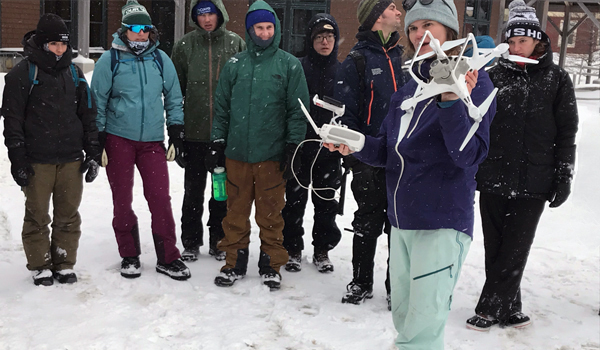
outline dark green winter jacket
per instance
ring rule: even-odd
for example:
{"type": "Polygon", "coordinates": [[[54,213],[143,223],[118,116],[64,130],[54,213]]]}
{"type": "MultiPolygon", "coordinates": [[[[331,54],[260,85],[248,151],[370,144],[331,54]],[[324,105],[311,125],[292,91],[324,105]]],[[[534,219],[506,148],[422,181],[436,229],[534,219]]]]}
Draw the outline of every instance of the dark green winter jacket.
{"type": "MultiPolygon", "coordinates": [[[[211,140],[224,139],[227,145],[225,153],[228,158],[249,163],[255,163],[265,161],[282,161],[286,143],[298,144],[305,138],[307,121],[300,107],[298,99],[302,100],[305,105],[309,107],[309,97],[307,85],[301,63],[296,57],[278,48],[281,36],[279,20],[275,14],[276,21],[274,39],[270,45],[263,49],[256,45],[246,31],[247,50],[236,55],[227,62],[220,76],[215,99],[215,117],[212,129],[211,140]]],[[[250,7],[248,13],[260,9],[264,9],[276,14],[266,2],[259,0],[250,7]]]]}
{"type": "Polygon", "coordinates": [[[183,37],[173,46],[172,59],[176,69],[184,99],[184,115],[185,135],[186,141],[209,142],[214,110],[213,101],[219,75],[228,59],[237,53],[245,50],[246,45],[243,39],[235,33],[225,29],[230,18],[221,0],[211,0],[221,12],[217,29],[211,32],[207,32],[199,26],[192,12],[199,0],[192,0],[188,17],[190,25],[197,28],[183,37]]]}

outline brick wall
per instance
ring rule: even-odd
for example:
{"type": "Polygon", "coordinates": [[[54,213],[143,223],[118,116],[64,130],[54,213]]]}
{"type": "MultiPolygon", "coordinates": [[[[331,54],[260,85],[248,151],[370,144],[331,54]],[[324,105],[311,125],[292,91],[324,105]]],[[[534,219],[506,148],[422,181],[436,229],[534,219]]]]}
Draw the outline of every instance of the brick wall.
{"type": "Polygon", "coordinates": [[[126,0],[111,0],[107,2],[107,31],[106,36],[109,49],[113,40],[112,34],[116,32],[121,26],[121,17],[122,19],[121,10],[122,6],[126,5],[126,0]]]}
{"type": "Polygon", "coordinates": [[[1,23],[2,47],[13,47],[18,48],[22,47],[21,42],[24,35],[28,32],[35,29],[40,16],[40,2],[30,0],[26,1],[20,0],[1,0],[1,23]]]}

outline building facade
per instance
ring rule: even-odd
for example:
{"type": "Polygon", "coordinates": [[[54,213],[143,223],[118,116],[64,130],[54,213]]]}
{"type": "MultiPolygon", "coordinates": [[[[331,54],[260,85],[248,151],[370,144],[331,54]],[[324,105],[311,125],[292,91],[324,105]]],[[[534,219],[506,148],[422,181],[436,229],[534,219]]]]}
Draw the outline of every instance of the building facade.
{"type": "MultiPolygon", "coordinates": [[[[121,9],[127,0],[0,0],[0,54],[21,48],[21,39],[26,32],[34,29],[41,14],[50,12],[58,14],[64,19],[71,31],[73,48],[78,48],[78,25],[88,23],[89,27],[89,51],[92,58],[110,47],[113,33],[120,27],[121,9]],[[89,1],[89,18],[81,18],[80,1],[89,1]]],[[[346,56],[356,41],[355,36],[359,25],[356,16],[356,10],[359,0],[266,0],[275,10],[282,24],[282,37],[281,48],[296,55],[301,55],[303,51],[305,29],[308,22],[314,14],[324,12],[332,14],[337,20],[341,35],[339,54],[341,60],[346,56]]],[[[471,32],[477,35],[488,35],[500,41],[502,23],[507,19],[510,0],[455,0],[461,29],[460,38],[471,32]]],[[[160,34],[160,48],[170,54],[174,42],[182,35],[193,28],[188,26],[188,19],[190,0],[139,0],[148,10],[160,34]]],[[[591,45],[596,49],[600,44],[597,27],[589,21],[580,24],[570,37],[568,52],[578,52],[591,45]]],[[[254,0],[223,0],[231,19],[227,27],[244,38],[244,25],[245,15],[249,6],[254,0]]],[[[558,50],[558,31],[548,25],[548,33],[553,40],[553,47],[558,50]]],[[[560,23],[562,14],[558,12],[548,12],[548,18],[560,23]]],[[[406,44],[406,38],[403,32],[401,43],[406,44]]],[[[401,0],[396,0],[398,6],[401,7],[401,0]]]]}

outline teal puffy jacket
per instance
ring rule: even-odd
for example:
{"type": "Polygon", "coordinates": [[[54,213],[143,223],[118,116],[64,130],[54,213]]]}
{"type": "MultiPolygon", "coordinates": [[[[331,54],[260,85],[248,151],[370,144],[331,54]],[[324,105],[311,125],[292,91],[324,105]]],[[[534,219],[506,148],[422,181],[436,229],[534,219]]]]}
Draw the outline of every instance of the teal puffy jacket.
{"type": "Polygon", "coordinates": [[[97,124],[99,130],[131,140],[147,142],[164,140],[165,111],[167,126],[183,124],[182,95],[175,68],[168,55],[161,50],[157,49],[158,41],[152,40],[148,49],[138,56],[132,53],[116,32],[113,36],[112,48],[119,50],[119,60],[147,57],[146,60],[135,60],[123,61],[118,64],[114,77],[111,68],[111,55],[109,51],[105,52],[96,63],[92,79],[91,88],[98,107],[97,124]],[[163,71],[162,76],[157,63],[152,58],[153,50],[158,50],[163,62],[163,71]]]}

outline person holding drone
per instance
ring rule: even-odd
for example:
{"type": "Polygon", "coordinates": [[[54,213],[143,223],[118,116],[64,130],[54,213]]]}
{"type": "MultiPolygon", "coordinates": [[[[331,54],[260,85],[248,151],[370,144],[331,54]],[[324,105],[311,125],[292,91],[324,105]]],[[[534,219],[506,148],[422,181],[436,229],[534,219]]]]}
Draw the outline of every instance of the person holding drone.
{"type": "MultiPolygon", "coordinates": [[[[431,67],[450,63],[437,61],[435,56],[427,59],[414,58],[417,62],[411,66],[413,79],[392,96],[388,113],[376,137],[367,135],[363,149],[352,154],[359,160],[373,166],[385,167],[388,199],[388,217],[392,226],[390,237],[390,271],[392,316],[398,335],[395,342],[397,347],[403,349],[428,349],[435,350],[444,348],[444,330],[452,301],[452,295],[472,240],[474,221],[475,174],[478,166],[486,157],[489,145],[489,126],[496,108],[494,99],[482,117],[476,132],[461,152],[459,149],[474,122],[465,103],[453,92],[445,92],[419,101],[408,111],[401,108],[402,102],[412,98],[418,86],[432,81],[431,67]],[[400,129],[408,127],[408,134],[399,140],[400,129]],[[411,112],[414,117],[405,125],[407,112],[411,112]]],[[[422,55],[437,49],[433,37],[441,44],[456,39],[459,28],[456,8],[452,0],[404,0],[403,5],[406,12],[404,30],[409,38],[409,49],[422,55]]],[[[495,88],[485,71],[469,70],[463,80],[455,82],[462,85],[476,106],[481,106],[495,88]]],[[[327,148],[349,154],[347,145],[324,144],[327,148]]]]}
{"type": "Polygon", "coordinates": [[[498,95],[498,111],[492,124],[489,156],[480,166],[476,179],[480,193],[479,202],[484,238],[486,280],[473,316],[466,321],[467,328],[480,331],[488,331],[493,326],[521,328],[531,324],[531,318],[522,312],[520,285],[531,246],[533,242],[538,223],[547,200],[551,208],[560,207],[570,195],[576,152],[575,138],[578,127],[578,113],[573,85],[566,71],[553,63],[549,37],[542,30],[534,8],[528,6],[521,0],[514,0],[509,6],[509,18],[505,32],[510,54],[537,59],[539,64],[526,64],[503,59],[489,71],[492,82],[500,89],[498,95]]]}

